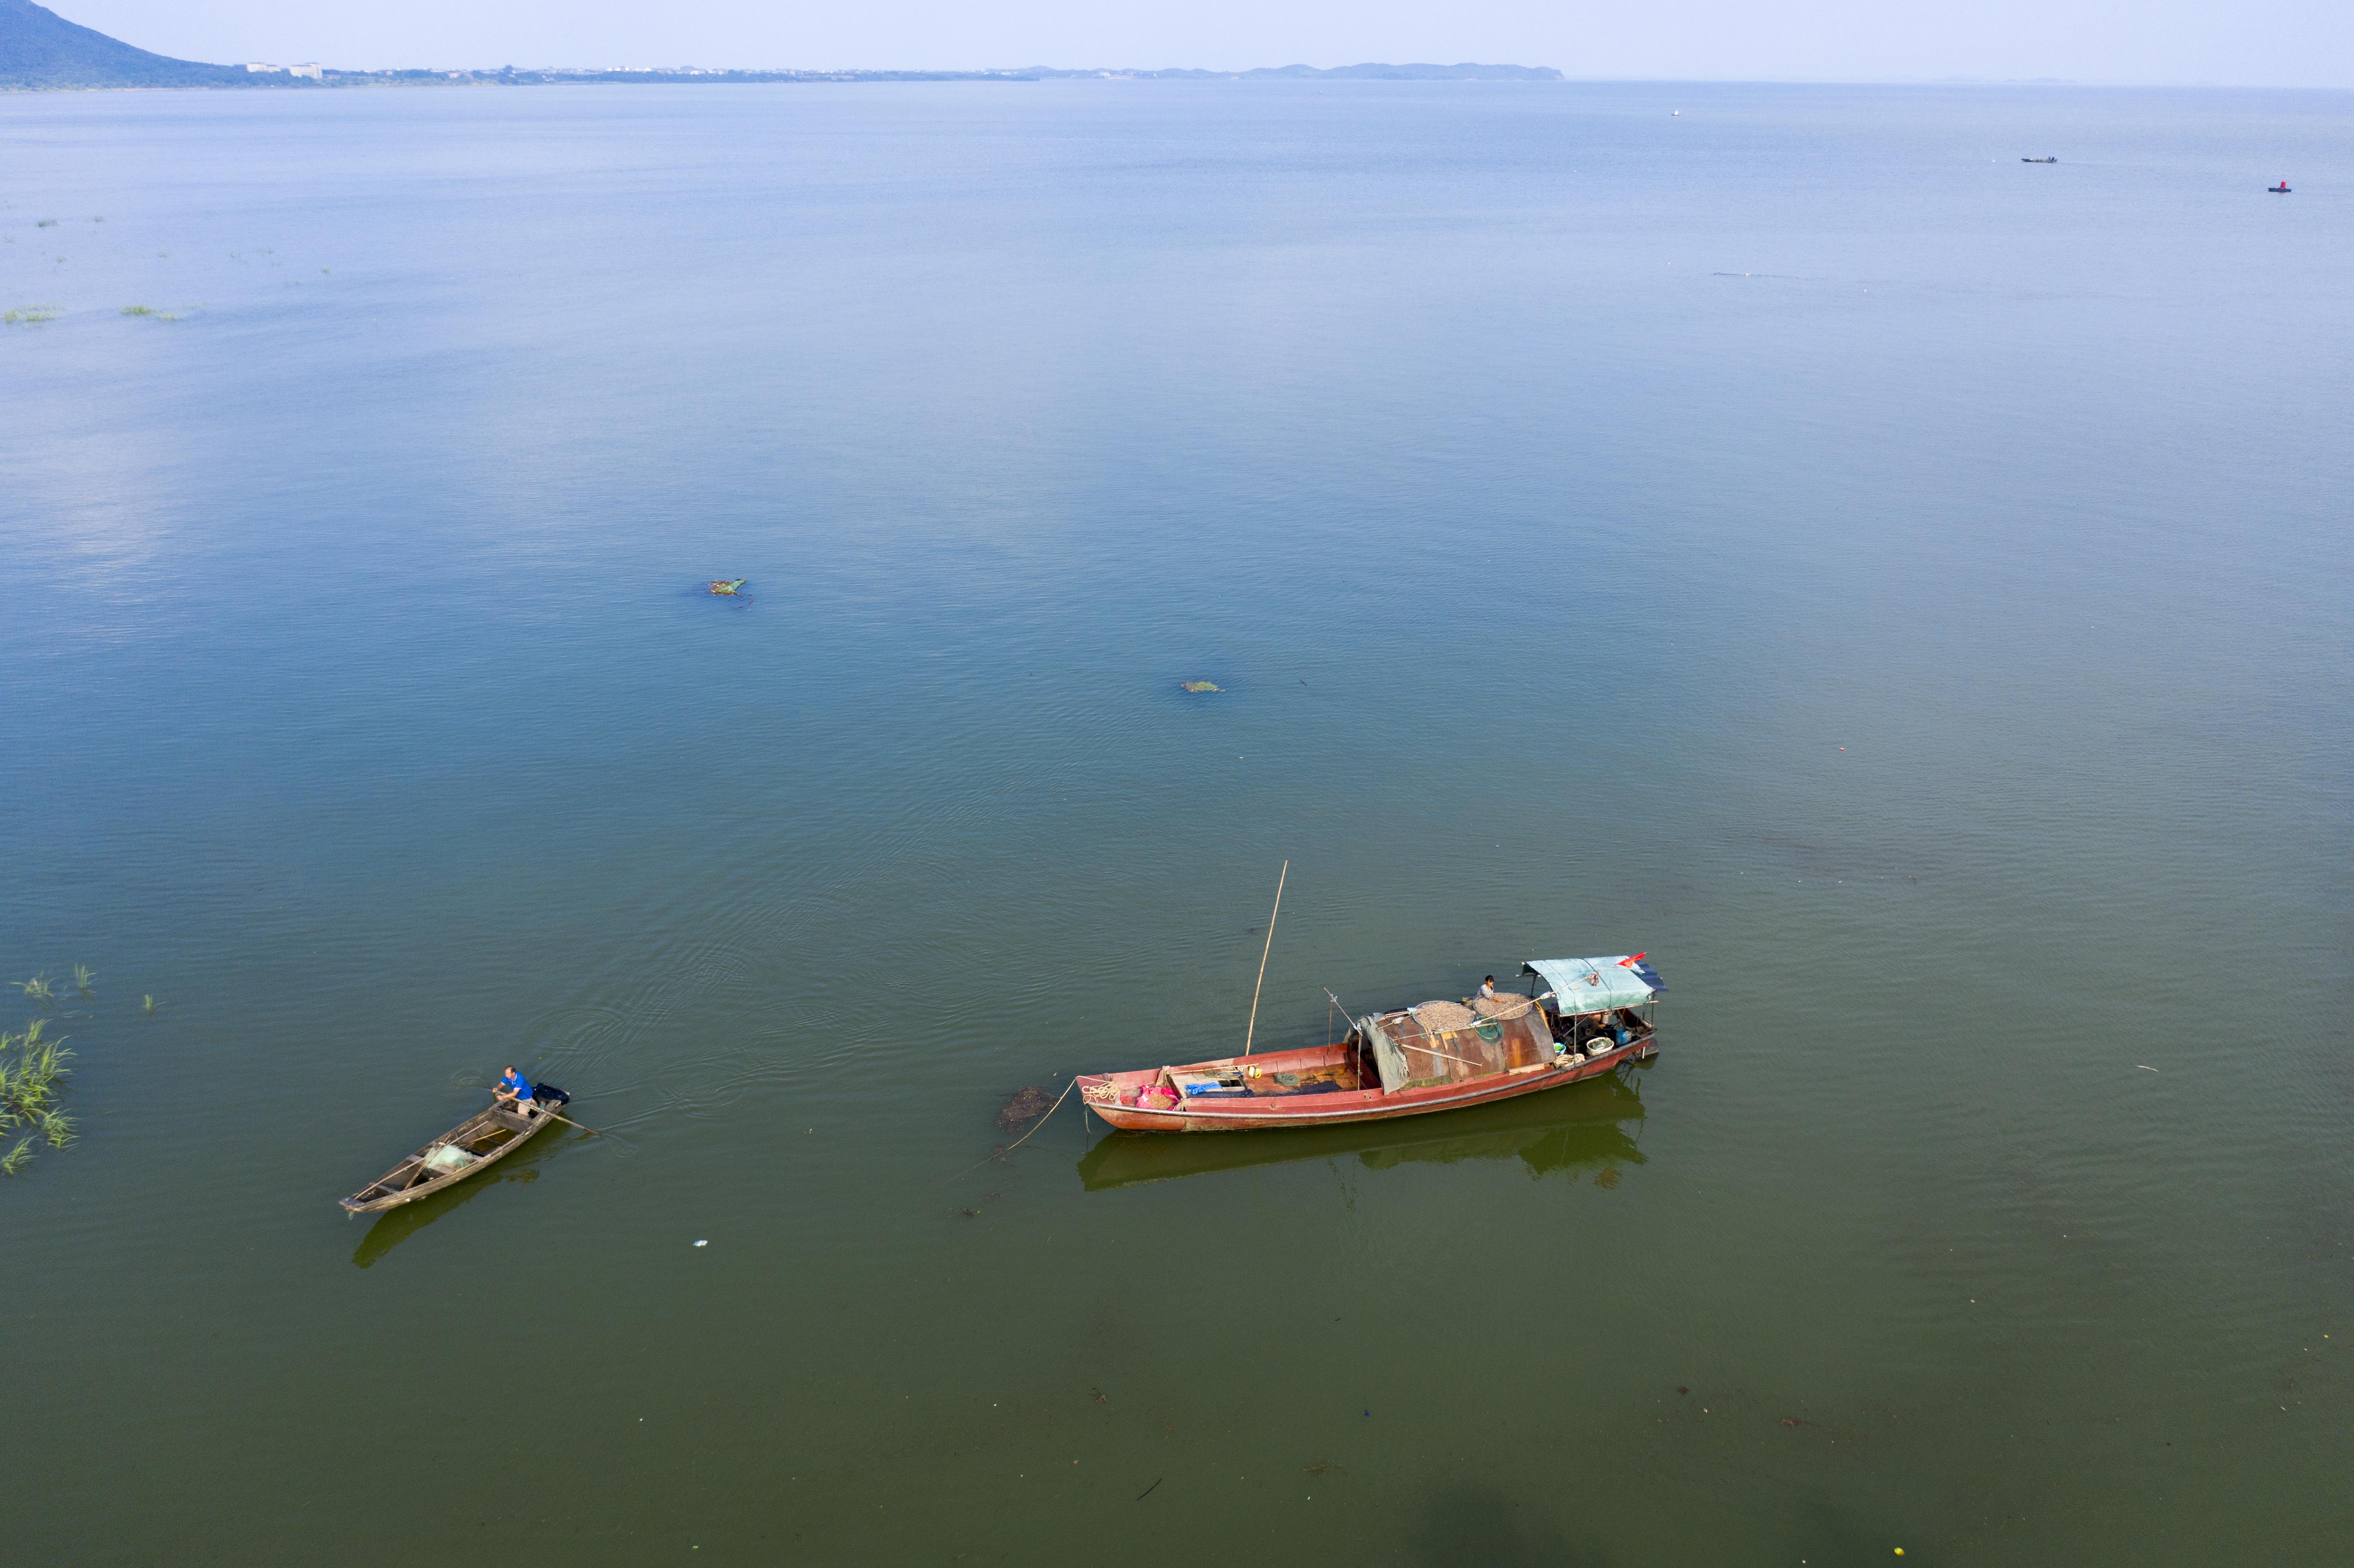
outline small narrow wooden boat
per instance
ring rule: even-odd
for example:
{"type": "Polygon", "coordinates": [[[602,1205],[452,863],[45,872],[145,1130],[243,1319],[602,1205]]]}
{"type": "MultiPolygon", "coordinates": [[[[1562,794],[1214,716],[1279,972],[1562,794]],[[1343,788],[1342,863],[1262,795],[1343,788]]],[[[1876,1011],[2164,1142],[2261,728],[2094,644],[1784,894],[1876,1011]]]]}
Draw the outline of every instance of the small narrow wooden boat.
{"type": "Polygon", "coordinates": [[[480,1172],[555,1122],[555,1118],[537,1108],[526,1118],[494,1105],[424,1146],[360,1192],[340,1201],[342,1207],[353,1213],[380,1213],[429,1196],[480,1172]]]}
{"type": "Polygon", "coordinates": [[[1657,1053],[1652,1003],[1665,985],[1639,953],[1631,957],[1530,961],[1522,970],[1551,984],[1543,995],[1500,996],[1474,1009],[1441,1001],[1358,1019],[1341,1042],[1302,1049],[1224,1057],[1181,1065],[1077,1076],[1085,1106],[1115,1128],[1129,1130],[1201,1132],[1339,1124],[1395,1118],[1485,1104],[1595,1077],[1657,1053]]]}

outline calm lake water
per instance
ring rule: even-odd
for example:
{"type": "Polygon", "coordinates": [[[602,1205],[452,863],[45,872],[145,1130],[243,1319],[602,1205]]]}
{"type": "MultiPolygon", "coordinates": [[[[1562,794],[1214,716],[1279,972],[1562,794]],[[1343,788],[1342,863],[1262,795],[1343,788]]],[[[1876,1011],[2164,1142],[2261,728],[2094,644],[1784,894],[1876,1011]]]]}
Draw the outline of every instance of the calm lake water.
{"type": "Polygon", "coordinates": [[[0,649],[11,729],[0,763],[0,973],[66,978],[82,1140],[0,1187],[9,1328],[6,1556],[28,1563],[1288,1563],[2199,1564],[2330,1560],[2350,1529],[2354,1023],[2354,95],[2073,90],[1075,83],[16,96],[1,101],[0,306],[63,313],[0,330],[0,649]],[[1387,1128],[1152,1142],[1057,1116],[1003,1163],[992,1117],[1015,1088],[1237,1048],[1279,865],[1290,862],[1257,1038],[1320,1039],[1331,987],[1361,1009],[1454,995],[1530,958],[1648,950],[1669,981],[1659,1059],[1627,1079],[1387,1128]],[[578,1119],[472,1185],[371,1224],[334,1202],[471,1108],[508,1060],[573,1090],[578,1119]]]}

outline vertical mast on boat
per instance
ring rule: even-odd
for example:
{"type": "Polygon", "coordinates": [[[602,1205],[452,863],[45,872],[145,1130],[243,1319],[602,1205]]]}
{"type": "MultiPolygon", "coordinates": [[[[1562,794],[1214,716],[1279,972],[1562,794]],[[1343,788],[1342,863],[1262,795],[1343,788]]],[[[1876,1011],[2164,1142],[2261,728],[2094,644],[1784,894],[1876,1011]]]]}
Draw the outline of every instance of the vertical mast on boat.
{"type": "Polygon", "coordinates": [[[1285,880],[1288,876],[1288,857],[1279,874],[1278,885],[1262,957],[1262,963],[1255,987],[1244,1055],[1251,1054],[1252,1042],[1255,1037],[1256,1011],[1264,980],[1264,972],[1271,948],[1272,937],[1277,919],[1279,916],[1280,899],[1285,880]]]}

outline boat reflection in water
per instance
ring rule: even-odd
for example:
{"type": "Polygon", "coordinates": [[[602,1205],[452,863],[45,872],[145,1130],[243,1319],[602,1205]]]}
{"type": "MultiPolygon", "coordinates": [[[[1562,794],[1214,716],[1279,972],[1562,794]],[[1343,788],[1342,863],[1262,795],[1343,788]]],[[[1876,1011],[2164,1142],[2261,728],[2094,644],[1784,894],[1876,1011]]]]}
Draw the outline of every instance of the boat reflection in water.
{"type": "Polygon", "coordinates": [[[536,1141],[534,1147],[518,1150],[513,1160],[428,1198],[381,1213],[363,1235],[351,1259],[356,1267],[369,1267],[414,1234],[486,1192],[510,1182],[531,1182],[540,1174],[537,1166],[560,1142],[560,1134],[536,1141]]]}
{"type": "Polygon", "coordinates": [[[1645,1109],[1633,1075],[1649,1069],[1646,1064],[1543,1094],[1406,1120],[1360,1122],[1325,1128],[1267,1129],[1249,1138],[1172,1138],[1150,1133],[1114,1132],[1097,1142],[1077,1164],[1083,1183],[1089,1192],[1269,1165],[1353,1156],[1368,1170],[1383,1170],[1411,1163],[1447,1164],[1474,1160],[1519,1160],[1533,1178],[1644,1162],[1637,1139],[1645,1109]]]}

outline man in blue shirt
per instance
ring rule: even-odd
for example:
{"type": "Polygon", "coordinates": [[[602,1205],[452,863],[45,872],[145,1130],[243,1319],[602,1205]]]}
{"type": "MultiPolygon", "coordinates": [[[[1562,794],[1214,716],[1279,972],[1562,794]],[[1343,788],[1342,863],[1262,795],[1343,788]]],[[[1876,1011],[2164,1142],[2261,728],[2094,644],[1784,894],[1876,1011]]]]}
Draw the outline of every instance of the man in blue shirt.
{"type": "Polygon", "coordinates": [[[532,1085],[521,1075],[515,1067],[510,1064],[493,1087],[494,1104],[527,1119],[534,1112],[534,1089],[532,1085]]]}

